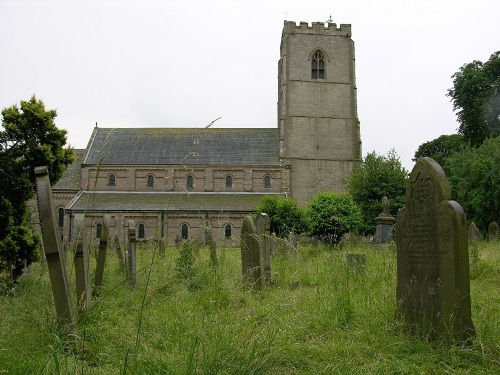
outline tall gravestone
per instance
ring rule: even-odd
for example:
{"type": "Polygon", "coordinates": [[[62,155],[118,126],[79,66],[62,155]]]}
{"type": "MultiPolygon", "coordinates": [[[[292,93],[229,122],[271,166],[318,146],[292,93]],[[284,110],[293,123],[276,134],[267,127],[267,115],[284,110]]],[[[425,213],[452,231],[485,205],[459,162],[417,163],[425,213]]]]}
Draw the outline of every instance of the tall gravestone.
{"type": "Polygon", "coordinates": [[[76,288],[78,308],[81,312],[91,307],[91,293],[89,259],[89,253],[86,228],[84,215],[82,214],[75,215],[75,220],[77,235],[75,254],[74,258],[75,268],[76,288]]]}
{"type": "Polygon", "coordinates": [[[56,225],[52,193],[47,167],[35,167],[37,201],[42,237],[52,290],[59,327],[64,333],[71,333],[75,325],[75,320],[72,300],[67,277],[66,266],[62,252],[61,240],[56,225]]]}
{"type": "Polygon", "coordinates": [[[255,223],[259,241],[259,245],[260,261],[262,276],[265,283],[269,283],[271,280],[271,266],[270,262],[271,244],[271,234],[270,230],[271,224],[270,219],[268,215],[264,213],[260,213],[257,218],[255,223]]]}
{"type": "Polygon", "coordinates": [[[388,198],[384,196],[382,199],[382,212],[375,218],[376,226],[376,231],[374,239],[374,243],[378,244],[390,242],[393,240],[393,228],[395,221],[394,217],[390,214],[389,207],[389,202],[388,198]]]}
{"type": "Polygon", "coordinates": [[[212,235],[211,228],[207,226],[206,225],[204,230],[205,234],[205,237],[206,243],[209,248],[211,265],[212,267],[216,267],[218,263],[217,255],[217,251],[216,250],[217,246],[214,240],[212,235]]]}
{"type": "Polygon", "coordinates": [[[103,219],[101,235],[99,245],[97,261],[95,280],[95,284],[97,291],[102,287],[106,257],[107,250],[109,237],[109,231],[111,223],[111,216],[108,214],[103,215],[103,219]]]}
{"type": "Polygon", "coordinates": [[[471,317],[470,285],[468,251],[467,223],[465,214],[460,204],[452,200],[450,187],[445,174],[440,165],[430,158],[421,158],[417,162],[410,175],[406,188],[406,201],[405,206],[398,215],[396,227],[397,259],[397,314],[399,319],[406,323],[411,332],[434,338],[440,337],[456,339],[465,341],[475,336],[475,330],[471,317]]]}
{"type": "Polygon", "coordinates": [[[259,241],[255,224],[253,219],[249,214],[244,218],[241,230],[241,250],[242,270],[244,282],[254,286],[259,290],[262,286],[262,275],[260,261],[259,241]]]}
{"type": "Polygon", "coordinates": [[[136,231],[135,224],[134,220],[129,220],[128,225],[128,250],[127,271],[128,277],[131,285],[134,287],[136,286],[136,231]]]}

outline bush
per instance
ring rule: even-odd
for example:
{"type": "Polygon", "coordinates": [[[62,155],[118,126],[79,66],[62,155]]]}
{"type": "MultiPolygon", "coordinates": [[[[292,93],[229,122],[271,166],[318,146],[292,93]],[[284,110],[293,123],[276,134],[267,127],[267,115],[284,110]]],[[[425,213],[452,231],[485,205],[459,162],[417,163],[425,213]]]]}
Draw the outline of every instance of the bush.
{"type": "Polygon", "coordinates": [[[316,236],[327,242],[336,243],[340,241],[343,234],[350,232],[356,232],[361,222],[361,213],[359,208],[353,200],[351,196],[343,193],[339,194],[332,192],[323,192],[311,198],[308,205],[307,214],[310,224],[311,235],[316,236]]]}
{"type": "Polygon", "coordinates": [[[300,234],[308,232],[309,227],[305,209],[301,208],[293,198],[281,198],[277,196],[265,196],[256,208],[257,213],[266,213],[271,218],[271,231],[281,237],[285,237],[291,232],[296,234],[300,234]]]}

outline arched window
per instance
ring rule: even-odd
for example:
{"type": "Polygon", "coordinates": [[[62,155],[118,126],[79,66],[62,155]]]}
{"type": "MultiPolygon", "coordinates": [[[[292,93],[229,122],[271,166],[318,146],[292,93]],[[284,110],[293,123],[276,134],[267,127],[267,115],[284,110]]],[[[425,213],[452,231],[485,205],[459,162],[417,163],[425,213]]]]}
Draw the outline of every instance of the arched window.
{"type": "Polygon", "coordinates": [[[231,175],[227,175],[225,179],[225,182],[226,188],[232,188],[233,180],[231,175]]]}
{"type": "Polygon", "coordinates": [[[193,188],[194,184],[194,179],[192,175],[188,175],[186,178],[186,187],[189,188],[193,188]]]}
{"type": "Polygon", "coordinates": [[[232,228],[230,224],[227,224],[225,227],[225,237],[228,238],[232,236],[232,228]]]}
{"type": "Polygon", "coordinates": [[[271,177],[268,175],[267,174],[264,178],[264,187],[267,188],[271,188],[271,177]]]}
{"type": "Polygon", "coordinates": [[[147,187],[149,188],[153,188],[154,186],[154,175],[151,174],[147,176],[147,187]]]}
{"type": "Polygon", "coordinates": [[[102,233],[102,223],[97,223],[96,226],[96,238],[99,238],[100,240],[102,233]]]}
{"type": "Polygon", "coordinates": [[[108,176],[108,186],[116,186],[116,179],[115,175],[112,174],[108,176]]]}
{"type": "Polygon", "coordinates": [[[58,209],[58,224],[61,229],[64,225],[64,207],[63,209],[62,207],[58,209]]]}
{"type": "Polygon", "coordinates": [[[137,231],[138,235],[137,236],[138,239],[144,239],[145,237],[145,225],[143,223],[139,223],[141,224],[138,224],[137,231]]]}
{"type": "Polygon", "coordinates": [[[188,238],[189,232],[189,228],[187,224],[182,224],[181,229],[181,238],[187,240],[188,238]]]}
{"type": "Polygon", "coordinates": [[[311,75],[312,79],[325,79],[325,60],[322,52],[318,50],[313,55],[312,61],[311,64],[311,71],[312,71],[311,75]]]}

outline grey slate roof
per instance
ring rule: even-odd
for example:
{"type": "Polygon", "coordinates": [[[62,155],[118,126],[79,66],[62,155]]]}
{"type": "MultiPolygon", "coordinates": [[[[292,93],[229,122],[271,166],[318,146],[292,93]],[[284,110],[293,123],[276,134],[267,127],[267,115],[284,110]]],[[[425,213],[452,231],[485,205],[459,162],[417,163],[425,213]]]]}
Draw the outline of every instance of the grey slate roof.
{"type": "Polygon", "coordinates": [[[70,165],[68,167],[61,178],[52,188],[54,190],[66,190],[79,191],[81,187],[81,176],[82,178],[81,169],[81,165],[86,154],[86,149],[73,149],[76,156],[75,161],[70,165]]]}
{"type": "MultiPolygon", "coordinates": [[[[80,194],[68,205],[67,209],[78,212],[90,212],[94,211],[93,207],[96,207],[95,211],[102,212],[152,212],[156,211],[199,212],[203,211],[220,212],[254,212],[258,204],[266,194],[262,193],[195,193],[149,192],[109,192],[105,191],[91,192],[86,191],[80,194]]],[[[284,196],[283,192],[275,194],[284,196]]]]}
{"type": "Polygon", "coordinates": [[[102,165],[229,165],[279,165],[279,130],[275,128],[238,128],[226,129],[204,128],[199,129],[185,128],[95,128],[87,156],[83,163],[88,165],[97,164],[102,160],[102,165]]]}

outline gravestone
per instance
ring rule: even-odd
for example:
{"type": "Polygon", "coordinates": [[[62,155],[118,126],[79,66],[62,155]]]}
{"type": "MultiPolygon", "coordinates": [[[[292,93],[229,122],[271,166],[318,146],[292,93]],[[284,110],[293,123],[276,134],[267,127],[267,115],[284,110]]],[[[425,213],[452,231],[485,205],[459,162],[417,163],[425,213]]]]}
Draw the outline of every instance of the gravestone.
{"type": "Polygon", "coordinates": [[[271,266],[270,262],[271,244],[271,235],[270,230],[271,224],[270,219],[268,215],[264,213],[260,213],[257,217],[255,224],[256,226],[259,243],[260,261],[262,276],[265,283],[269,283],[271,280],[271,266]]]}
{"type": "Polygon", "coordinates": [[[103,220],[101,234],[99,245],[97,262],[95,280],[95,284],[97,291],[102,287],[106,256],[107,249],[109,237],[109,230],[111,223],[111,217],[108,213],[103,215],[103,220]]]}
{"type": "Polygon", "coordinates": [[[77,303],[80,311],[84,311],[90,309],[91,305],[91,289],[90,280],[89,257],[87,238],[87,232],[85,222],[84,214],[77,214],[75,217],[75,223],[77,234],[76,246],[74,258],[76,283],[77,303]]]}
{"type": "Polygon", "coordinates": [[[205,237],[206,243],[209,248],[210,254],[210,259],[212,267],[216,267],[218,263],[216,248],[216,244],[213,238],[211,230],[212,229],[207,226],[206,225],[204,230],[205,234],[205,237]]]}
{"type": "Polygon", "coordinates": [[[394,217],[390,214],[389,209],[389,202],[388,198],[384,196],[382,199],[382,205],[383,211],[375,218],[376,226],[376,231],[374,239],[375,244],[387,243],[393,241],[393,228],[395,221],[394,217]]]}
{"type": "Polygon", "coordinates": [[[440,165],[430,158],[420,158],[411,172],[406,188],[406,205],[399,213],[396,226],[397,262],[397,317],[406,324],[410,332],[433,338],[441,337],[466,341],[475,336],[475,329],[471,317],[470,284],[468,253],[467,223],[465,214],[459,203],[451,200],[451,190],[445,174],[440,165]]]}
{"type": "Polygon", "coordinates": [[[491,222],[488,227],[488,236],[491,241],[500,237],[500,230],[499,225],[495,222],[491,222]]]}
{"type": "Polygon", "coordinates": [[[165,256],[165,241],[166,241],[164,237],[160,237],[159,240],[159,256],[162,258],[166,257],[165,256]]]}
{"type": "Polygon", "coordinates": [[[71,295],[70,293],[66,269],[66,265],[63,259],[61,241],[56,224],[52,193],[47,167],[38,167],[34,170],[36,178],[36,190],[38,210],[46,261],[48,268],[57,317],[59,328],[66,333],[71,333],[75,325],[75,320],[71,295]]]}
{"type": "Polygon", "coordinates": [[[124,257],[122,252],[120,243],[119,238],[117,233],[116,232],[114,236],[115,248],[116,248],[117,256],[119,260],[120,267],[124,269],[125,267],[125,262],[124,257]]]}
{"type": "Polygon", "coordinates": [[[128,250],[127,273],[129,280],[130,284],[134,287],[136,286],[136,232],[135,224],[134,220],[129,220],[128,225],[128,250]]]}
{"type": "Polygon", "coordinates": [[[262,285],[262,276],[261,272],[259,242],[257,231],[253,218],[249,215],[244,218],[241,230],[241,248],[242,270],[244,282],[254,286],[258,289],[260,289],[262,285]]]}
{"type": "Polygon", "coordinates": [[[480,240],[481,236],[480,232],[475,223],[473,222],[471,222],[469,226],[468,237],[469,235],[469,241],[472,242],[476,242],[480,240]]]}

